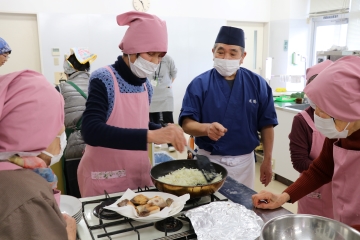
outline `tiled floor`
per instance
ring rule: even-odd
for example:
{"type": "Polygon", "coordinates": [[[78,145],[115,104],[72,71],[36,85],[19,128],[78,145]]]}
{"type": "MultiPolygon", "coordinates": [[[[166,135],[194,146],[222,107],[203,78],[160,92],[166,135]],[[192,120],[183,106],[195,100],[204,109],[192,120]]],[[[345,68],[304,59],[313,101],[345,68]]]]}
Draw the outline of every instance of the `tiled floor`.
{"type": "MultiPolygon", "coordinates": [[[[256,163],[255,185],[255,191],[258,192],[265,189],[266,190],[271,191],[274,193],[281,193],[287,186],[275,180],[274,180],[266,187],[264,187],[259,180],[259,174],[260,164],[256,163]]],[[[187,155],[185,150],[183,153],[181,153],[176,151],[174,152],[168,152],[168,148],[166,144],[162,144],[160,148],[154,148],[155,152],[160,151],[165,151],[175,159],[186,159],[187,155]]],[[[293,204],[287,203],[282,206],[295,214],[297,211],[297,203],[293,204]]]]}

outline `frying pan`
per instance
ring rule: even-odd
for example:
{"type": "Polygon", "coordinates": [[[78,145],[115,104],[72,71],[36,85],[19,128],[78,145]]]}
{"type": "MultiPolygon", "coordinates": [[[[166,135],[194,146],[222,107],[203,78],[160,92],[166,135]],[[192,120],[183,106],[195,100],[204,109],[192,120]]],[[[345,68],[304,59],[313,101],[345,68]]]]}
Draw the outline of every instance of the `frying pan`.
{"type": "Polygon", "coordinates": [[[161,163],[151,168],[150,174],[152,181],[157,189],[160,191],[172,194],[179,196],[189,193],[191,198],[197,198],[215,193],[223,184],[226,178],[228,173],[226,169],[222,166],[216,163],[212,163],[217,173],[221,173],[223,178],[219,181],[214,183],[209,183],[204,185],[194,186],[182,186],[170,184],[165,183],[158,180],[157,179],[183,167],[197,169],[196,160],[172,160],[174,161],[169,161],[161,163]]]}

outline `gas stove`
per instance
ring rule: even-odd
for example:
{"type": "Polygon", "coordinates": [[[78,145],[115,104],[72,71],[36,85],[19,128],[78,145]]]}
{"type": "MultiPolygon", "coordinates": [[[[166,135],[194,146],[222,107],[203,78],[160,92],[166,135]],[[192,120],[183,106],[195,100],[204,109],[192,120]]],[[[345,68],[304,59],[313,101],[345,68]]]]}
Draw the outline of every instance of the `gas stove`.
{"type": "MultiPolygon", "coordinates": [[[[178,214],[173,217],[158,222],[150,223],[144,223],[135,221],[124,217],[114,212],[102,208],[111,204],[121,197],[123,193],[115,193],[110,195],[106,194],[98,196],[83,198],[79,198],[82,203],[83,218],[77,226],[77,234],[79,240],[111,239],[115,240],[119,239],[134,240],[145,240],[152,239],[156,240],[177,239],[196,239],[196,235],[189,220],[184,214],[187,211],[196,207],[207,204],[214,201],[229,201],[226,197],[218,192],[198,199],[190,199],[186,204],[183,210],[178,214]]],[[[140,189],[140,188],[135,192],[158,191],[156,188],[148,188],[140,189]]]]}

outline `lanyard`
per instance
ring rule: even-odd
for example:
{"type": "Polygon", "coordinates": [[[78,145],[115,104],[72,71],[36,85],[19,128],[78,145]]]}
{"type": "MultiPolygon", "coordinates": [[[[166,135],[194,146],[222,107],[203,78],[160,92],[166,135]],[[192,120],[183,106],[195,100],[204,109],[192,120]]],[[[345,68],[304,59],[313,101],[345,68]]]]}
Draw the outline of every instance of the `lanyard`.
{"type": "Polygon", "coordinates": [[[154,80],[158,81],[159,76],[160,74],[161,66],[162,62],[160,62],[159,70],[157,74],[155,70],[155,73],[154,80]]]}

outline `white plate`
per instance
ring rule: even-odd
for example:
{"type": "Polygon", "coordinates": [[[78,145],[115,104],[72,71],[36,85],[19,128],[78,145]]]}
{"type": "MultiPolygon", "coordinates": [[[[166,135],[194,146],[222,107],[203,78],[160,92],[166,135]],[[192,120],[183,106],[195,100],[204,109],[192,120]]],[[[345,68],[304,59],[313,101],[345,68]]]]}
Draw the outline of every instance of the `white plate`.
{"type": "Polygon", "coordinates": [[[60,210],[62,213],[66,213],[70,216],[74,216],[75,215],[80,211],[81,211],[82,205],[80,200],[72,196],[66,195],[61,195],[60,198],[60,210]]]}
{"type": "Polygon", "coordinates": [[[128,189],[121,198],[111,205],[103,208],[114,211],[124,216],[135,220],[141,222],[156,222],[179,213],[184,207],[186,201],[190,199],[190,195],[186,194],[180,197],[168,193],[160,192],[145,192],[135,193],[129,189],[128,189]],[[149,198],[157,196],[162,197],[165,201],[168,197],[174,200],[170,207],[163,208],[160,212],[150,215],[146,217],[139,217],[134,207],[130,206],[120,207],[117,206],[118,203],[125,199],[131,200],[135,196],[141,194],[149,198]]]}

